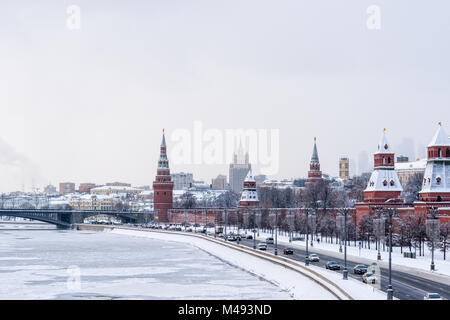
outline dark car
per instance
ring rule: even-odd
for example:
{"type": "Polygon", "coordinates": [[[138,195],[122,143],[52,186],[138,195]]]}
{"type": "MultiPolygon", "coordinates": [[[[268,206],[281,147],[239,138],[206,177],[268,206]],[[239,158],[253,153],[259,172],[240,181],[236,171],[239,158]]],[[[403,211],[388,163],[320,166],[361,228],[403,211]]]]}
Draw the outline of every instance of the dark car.
{"type": "Polygon", "coordinates": [[[353,268],[354,272],[354,274],[365,274],[367,271],[368,266],[367,266],[363,264],[358,264],[360,265],[357,265],[353,268]]]}
{"type": "Polygon", "coordinates": [[[292,255],[293,253],[293,249],[291,248],[284,248],[283,253],[286,255],[292,255]]]}
{"type": "Polygon", "coordinates": [[[337,262],[333,261],[330,261],[326,263],[326,269],[333,270],[340,270],[340,266],[337,262]]]}
{"type": "Polygon", "coordinates": [[[253,239],[253,236],[250,234],[246,236],[246,239],[251,239],[249,240],[253,239]]]}

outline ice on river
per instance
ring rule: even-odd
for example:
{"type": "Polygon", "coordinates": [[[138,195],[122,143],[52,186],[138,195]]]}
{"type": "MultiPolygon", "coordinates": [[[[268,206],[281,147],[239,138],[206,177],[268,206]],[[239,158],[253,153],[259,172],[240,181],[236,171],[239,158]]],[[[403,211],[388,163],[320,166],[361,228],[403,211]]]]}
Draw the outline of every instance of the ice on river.
{"type": "Polygon", "coordinates": [[[160,240],[129,237],[109,233],[82,231],[45,230],[0,230],[0,299],[290,299],[290,295],[274,284],[227,263],[191,245],[160,240]]]}

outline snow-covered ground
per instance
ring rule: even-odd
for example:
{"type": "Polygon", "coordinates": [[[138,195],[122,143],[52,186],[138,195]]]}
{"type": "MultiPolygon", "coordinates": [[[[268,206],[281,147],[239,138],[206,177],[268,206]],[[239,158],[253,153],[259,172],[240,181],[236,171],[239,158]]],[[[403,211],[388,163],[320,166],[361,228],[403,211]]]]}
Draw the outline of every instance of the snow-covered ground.
{"type": "MultiPolygon", "coordinates": [[[[393,268],[398,267],[414,268],[419,270],[424,273],[435,274],[450,276],[450,261],[448,255],[446,260],[443,259],[443,253],[436,249],[434,254],[435,272],[430,272],[431,256],[431,251],[425,245],[425,255],[420,257],[417,249],[416,259],[406,258],[400,252],[400,247],[393,247],[392,258],[392,262],[393,268]]],[[[347,246],[347,254],[349,258],[364,258],[377,262],[377,251],[373,242],[371,245],[371,249],[354,247],[354,241],[351,241],[350,246],[347,246]]],[[[339,253],[339,244],[313,241],[313,247],[309,246],[312,252],[316,251],[325,250],[334,254],[340,254],[343,258],[344,253],[339,253]]],[[[294,241],[289,243],[289,236],[278,234],[278,242],[295,246],[305,247],[305,241],[294,241]]],[[[381,264],[388,262],[389,253],[388,252],[388,246],[385,246],[385,251],[383,251],[383,247],[381,244],[381,264]]],[[[267,237],[272,237],[272,233],[259,231],[259,235],[258,240],[263,240],[267,237]]],[[[244,230],[240,229],[241,234],[246,232],[253,234],[250,230],[244,230]]],[[[231,228],[227,229],[227,233],[232,231],[236,232],[238,230],[231,228]]],[[[402,252],[409,251],[409,249],[404,247],[402,252]]],[[[213,228],[210,230],[213,232],[213,228]]]]}
{"type": "MultiPolygon", "coordinates": [[[[209,252],[217,257],[277,284],[281,288],[289,292],[294,299],[336,299],[336,297],[312,280],[302,275],[295,271],[240,251],[224,246],[213,241],[204,239],[200,236],[190,236],[190,234],[176,233],[153,232],[149,230],[134,230],[119,228],[115,228],[112,233],[125,235],[143,237],[154,239],[187,243],[209,252]]],[[[301,266],[297,268],[317,279],[318,278],[307,270],[312,270],[335,284],[346,292],[354,299],[369,299],[373,300],[378,299],[383,300],[386,298],[386,294],[372,287],[354,279],[342,280],[342,275],[338,273],[314,266],[308,267],[301,266]]],[[[250,251],[250,249],[243,247],[242,249],[250,251]]]]}

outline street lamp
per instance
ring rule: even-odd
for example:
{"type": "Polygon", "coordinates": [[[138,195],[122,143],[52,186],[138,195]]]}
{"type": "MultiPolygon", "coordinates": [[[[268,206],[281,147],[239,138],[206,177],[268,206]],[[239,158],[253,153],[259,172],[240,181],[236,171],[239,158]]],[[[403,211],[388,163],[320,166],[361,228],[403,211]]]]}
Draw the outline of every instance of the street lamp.
{"type": "Polygon", "coordinates": [[[343,276],[343,280],[348,280],[347,260],[347,215],[351,214],[348,208],[344,208],[341,214],[343,215],[344,221],[344,263],[343,276]]]}
{"type": "Polygon", "coordinates": [[[239,209],[236,210],[237,224],[237,244],[239,245],[240,243],[239,238],[240,240],[239,229],[239,209]]]}
{"type": "Polygon", "coordinates": [[[278,254],[277,243],[277,235],[278,231],[277,226],[278,228],[277,224],[277,220],[278,212],[279,211],[275,210],[275,247],[274,254],[276,255],[278,254]]]}
{"type": "Polygon", "coordinates": [[[309,213],[307,208],[305,208],[306,222],[306,251],[305,262],[305,266],[309,266],[309,260],[308,245],[308,241],[309,241],[308,237],[309,233],[308,230],[308,223],[309,213]]]}
{"type": "Polygon", "coordinates": [[[377,240],[377,247],[378,251],[377,256],[377,260],[381,260],[380,245],[381,231],[382,229],[384,233],[384,221],[381,216],[382,216],[383,212],[381,207],[376,207],[375,209],[375,213],[378,217],[378,218],[374,220],[374,225],[376,230],[377,240]]]}
{"type": "Polygon", "coordinates": [[[253,212],[253,216],[254,220],[253,227],[253,249],[256,249],[256,213],[254,209],[252,210],[253,212]]]}
{"type": "Polygon", "coordinates": [[[224,217],[225,215],[224,219],[225,221],[224,220],[225,224],[225,241],[227,241],[227,227],[228,213],[226,207],[224,210],[224,217]]]}
{"type": "Polygon", "coordinates": [[[432,219],[426,221],[427,233],[432,242],[432,259],[430,267],[431,271],[435,271],[434,256],[434,240],[436,236],[436,226],[439,230],[440,225],[439,216],[438,210],[434,208],[430,208],[428,211],[427,217],[432,219]]]}
{"type": "Polygon", "coordinates": [[[216,233],[218,232],[216,232],[217,216],[217,210],[214,210],[214,238],[216,238],[216,233]]]}
{"type": "Polygon", "coordinates": [[[392,217],[399,217],[395,208],[386,208],[388,218],[389,218],[389,259],[388,280],[389,278],[387,293],[387,299],[389,300],[393,300],[392,276],[392,224],[392,217]]]}

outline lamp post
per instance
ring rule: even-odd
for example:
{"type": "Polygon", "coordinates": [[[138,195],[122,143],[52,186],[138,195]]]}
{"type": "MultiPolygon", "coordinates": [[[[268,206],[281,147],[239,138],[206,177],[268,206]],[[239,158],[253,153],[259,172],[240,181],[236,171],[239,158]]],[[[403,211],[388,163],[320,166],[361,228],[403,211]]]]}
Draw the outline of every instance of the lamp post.
{"type": "Polygon", "coordinates": [[[379,217],[375,220],[374,220],[376,228],[377,240],[377,247],[378,251],[377,256],[377,260],[381,260],[380,245],[380,244],[381,229],[382,225],[384,230],[384,227],[382,219],[382,209],[378,207],[375,208],[375,214],[379,217]]]}
{"type": "Polygon", "coordinates": [[[224,218],[225,222],[225,241],[227,241],[227,229],[228,217],[228,213],[226,207],[224,210],[225,220],[224,218]]]}
{"type": "Polygon", "coordinates": [[[278,254],[277,243],[277,235],[278,231],[277,220],[278,212],[279,211],[275,210],[275,247],[274,254],[276,255],[278,254]]]}
{"type": "Polygon", "coordinates": [[[239,246],[240,242],[239,227],[239,209],[236,210],[237,224],[237,243],[239,246]]]}
{"type": "Polygon", "coordinates": [[[349,214],[349,210],[348,208],[344,208],[342,213],[344,216],[344,263],[343,276],[343,280],[348,280],[347,258],[347,215],[349,214]]]}
{"type": "Polygon", "coordinates": [[[427,228],[427,232],[430,239],[431,237],[432,247],[432,258],[430,267],[431,271],[435,271],[434,256],[434,239],[436,235],[436,226],[440,227],[439,215],[438,210],[433,207],[428,210],[428,212],[427,217],[432,219],[426,221],[427,228]]]}
{"type": "Polygon", "coordinates": [[[256,249],[256,213],[254,209],[252,210],[253,212],[253,216],[254,220],[253,227],[253,249],[256,249]]]}
{"type": "Polygon", "coordinates": [[[308,245],[308,215],[309,213],[307,209],[305,207],[306,223],[306,251],[305,262],[305,266],[309,266],[309,262],[308,245]]]}
{"type": "Polygon", "coordinates": [[[217,216],[217,212],[218,211],[214,210],[214,238],[216,238],[216,233],[218,232],[216,232],[217,216]]]}
{"type": "Polygon", "coordinates": [[[393,300],[392,276],[391,274],[392,268],[392,218],[393,216],[397,216],[396,209],[394,208],[386,208],[387,214],[389,218],[389,260],[388,279],[387,300],[393,300]]]}

